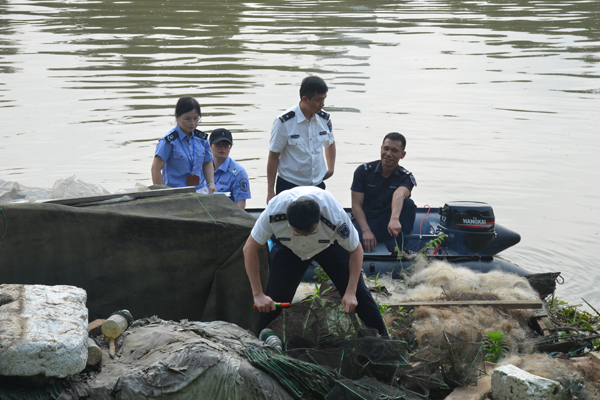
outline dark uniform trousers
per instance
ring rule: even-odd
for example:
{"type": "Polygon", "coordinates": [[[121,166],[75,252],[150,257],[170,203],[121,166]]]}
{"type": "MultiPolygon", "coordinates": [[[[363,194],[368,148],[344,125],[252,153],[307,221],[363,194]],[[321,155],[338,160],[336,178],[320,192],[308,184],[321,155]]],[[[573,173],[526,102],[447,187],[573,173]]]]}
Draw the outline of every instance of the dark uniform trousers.
{"type": "MultiPolygon", "coordinates": [[[[311,261],[315,259],[331,279],[343,298],[349,279],[349,264],[350,254],[336,242],[308,260],[303,261],[288,248],[282,245],[276,238],[270,254],[270,271],[266,294],[276,302],[291,302],[300,283],[311,261]]],[[[378,330],[379,334],[384,337],[388,337],[388,333],[380,313],[379,308],[365,284],[361,274],[358,282],[356,294],[358,305],[356,309],[357,314],[367,326],[378,330]]],[[[281,309],[267,313],[261,313],[260,330],[264,328],[281,313],[281,309]]]]}
{"type": "MultiPolygon", "coordinates": [[[[277,175],[276,184],[276,194],[278,194],[282,192],[283,191],[291,189],[295,187],[299,186],[282,178],[278,176],[277,175]]],[[[320,184],[314,186],[324,189],[326,188],[325,182],[321,182],[320,184]]]]}
{"type": "MultiPolygon", "coordinates": [[[[390,235],[387,229],[391,216],[391,209],[375,217],[371,217],[367,216],[367,222],[377,241],[385,244],[388,250],[392,252],[397,242],[398,246],[402,247],[402,234],[405,235],[410,234],[413,229],[416,215],[416,207],[412,199],[408,198],[404,198],[403,207],[399,219],[402,228],[401,233],[395,241],[393,236],[390,235]]],[[[355,220],[353,218],[353,223],[359,234],[359,238],[362,244],[362,232],[355,220]]]]}

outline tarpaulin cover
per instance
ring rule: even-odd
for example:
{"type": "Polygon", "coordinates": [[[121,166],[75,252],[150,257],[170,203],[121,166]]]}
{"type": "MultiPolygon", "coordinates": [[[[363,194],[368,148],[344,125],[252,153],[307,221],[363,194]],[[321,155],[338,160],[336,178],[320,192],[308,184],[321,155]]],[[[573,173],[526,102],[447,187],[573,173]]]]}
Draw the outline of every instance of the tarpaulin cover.
{"type": "MultiPolygon", "coordinates": [[[[127,308],[135,318],[157,315],[162,319],[208,321],[221,320],[231,322],[257,333],[259,313],[253,309],[253,296],[245,270],[242,248],[256,220],[223,195],[200,195],[193,192],[114,203],[88,206],[69,206],[53,204],[2,204],[0,216],[0,283],[71,285],[86,289],[90,319],[107,317],[115,311],[127,308]]],[[[268,266],[266,247],[259,252],[262,280],[266,282],[268,266]]]]}
{"type": "Polygon", "coordinates": [[[266,345],[248,332],[235,325],[220,321],[208,323],[194,322],[175,323],[152,318],[136,321],[117,341],[117,353],[114,360],[106,354],[107,346],[104,339],[101,344],[104,352],[101,372],[88,375],[82,373],[65,381],[66,388],[57,400],[108,400],[112,399],[127,400],[152,399],[195,400],[199,399],[222,400],[292,400],[291,396],[272,378],[266,373],[253,367],[239,352],[244,349],[262,349],[266,345]]]}

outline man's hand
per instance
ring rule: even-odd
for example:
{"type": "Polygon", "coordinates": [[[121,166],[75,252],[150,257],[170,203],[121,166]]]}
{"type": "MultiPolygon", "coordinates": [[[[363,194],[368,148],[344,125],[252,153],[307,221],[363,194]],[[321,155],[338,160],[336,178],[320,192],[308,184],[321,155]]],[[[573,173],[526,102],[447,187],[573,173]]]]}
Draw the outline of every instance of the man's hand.
{"type": "Polygon", "coordinates": [[[275,198],[275,194],[274,191],[268,191],[266,203],[267,201],[267,205],[268,203],[274,196],[275,198]]]}
{"type": "Polygon", "coordinates": [[[255,296],[254,297],[254,305],[255,303],[257,309],[261,312],[266,312],[275,311],[276,309],[275,302],[268,296],[266,296],[263,292],[262,294],[255,296]]]}
{"type": "Polygon", "coordinates": [[[328,169],[322,180],[325,181],[327,179],[328,179],[334,174],[334,170],[332,169],[328,169]]]}
{"type": "Polygon", "coordinates": [[[355,311],[356,307],[358,304],[358,302],[354,293],[346,292],[342,300],[343,312],[346,313],[352,313],[355,311]]]}
{"type": "Polygon", "coordinates": [[[387,228],[390,235],[397,237],[401,231],[402,227],[398,219],[399,218],[391,218],[387,228]]]}
{"type": "Polygon", "coordinates": [[[362,237],[364,249],[364,251],[368,253],[372,252],[377,244],[377,241],[374,234],[373,235],[372,231],[368,230],[369,231],[363,231],[363,235],[362,237]]]}

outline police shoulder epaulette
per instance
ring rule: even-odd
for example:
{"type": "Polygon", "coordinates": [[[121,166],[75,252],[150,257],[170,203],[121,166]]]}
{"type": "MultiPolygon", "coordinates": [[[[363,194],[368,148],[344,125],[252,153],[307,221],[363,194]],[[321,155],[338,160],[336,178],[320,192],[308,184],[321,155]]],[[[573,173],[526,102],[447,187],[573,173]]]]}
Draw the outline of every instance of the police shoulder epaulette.
{"type": "Polygon", "coordinates": [[[233,176],[237,176],[239,174],[239,170],[238,168],[234,166],[232,162],[230,162],[227,169],[228,169],[228,173],[229,171],[233,176]]]}
{"type": "Polygon", "coordinates": [[[165,141],[168,143],[170,143],[175,140],[178,136],[178,134],[176,130],[172,131],[168,134],[165,137],[165,141]]]}
{"type": "Polygon", "coordinates": [[[287,221],[287,216],[284,212],[283,214],[279,214],[271,215],[269,217],[269,222],[272,223],[276,222],[287,221]]]}
{"type": "Polygon", "coordinates": [[[410,172],[401,166],[398,166],[399,171],[404,174],[411,174],[411,172],[410,172]]]}
{"type": "Polygon", "coordinates": [[[371,163],[367,163],[363,164],[365,170],[368,170],[372,168],[373,166],[372,167],[371,163]]]}
{"type": "Polygon", "coordinates": [[[289,112],[280,116],[279,118],[282,123],[287,121],[294,117],[295,116],[295,112],[293,111],[289,111],[289,112]]]}
{"type": "Polygon", "coordinates": [[[316,115],[318,115],[322,118],[326,120],[329,120],[330,116],[331,115],[323,111],[321,111],[316,115]]]}
{"type": "Polygon", "coordinates": [[[323,223],[331,229],[334,230],[336,229],[336,225],[334,224],[325,217],[322,215],[321,214],[320,218],[323,223]]]}
{"type": "Polygon", "coordinates": [[[208,136],[205,132],[195,129],[193,132],[194,136],[198,137],[202,139],[207,139],[208,137],[208,136]]]}

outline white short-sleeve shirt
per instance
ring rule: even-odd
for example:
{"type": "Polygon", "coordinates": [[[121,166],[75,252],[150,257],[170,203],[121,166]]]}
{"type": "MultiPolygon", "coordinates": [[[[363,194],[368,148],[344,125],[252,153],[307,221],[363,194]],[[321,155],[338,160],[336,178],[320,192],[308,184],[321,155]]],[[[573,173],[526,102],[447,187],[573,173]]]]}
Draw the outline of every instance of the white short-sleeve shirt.
{"type": "Polygon", "coordinates": [[[272,198],[267,207],[259,217],[252,230],[251,235],[254,240],[260,244],[265,244],[273,233],[283,246],[290,248],[301,260],[307,260],[324,250],[336,241],[346,250],[350,252],[354,251],[359,245],[359,236],[347,213],[330,192],[311,186],[303,186],[284,191],[272,198]],[[311,198],[319,204],[321,212],[321,217],[315,231],[307,236],[295,232],[287,220],[286,211],[289,204],[299,198],[305,196],[311,198]]]}
{"type": "Polygon", "coordinates": [[[280,154],[278,173],[280,177],[294,184],[302,186],[317,185],[321,183],[327,171],[323,150],[334,143],[331,120],[329,114],[322,111],[312,117],[309,122],[304,115],[298,103],[275,119],[272,128],[269,150],[280,154]]]}

